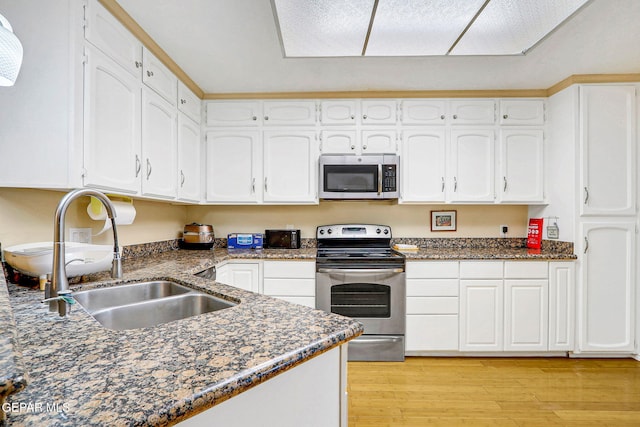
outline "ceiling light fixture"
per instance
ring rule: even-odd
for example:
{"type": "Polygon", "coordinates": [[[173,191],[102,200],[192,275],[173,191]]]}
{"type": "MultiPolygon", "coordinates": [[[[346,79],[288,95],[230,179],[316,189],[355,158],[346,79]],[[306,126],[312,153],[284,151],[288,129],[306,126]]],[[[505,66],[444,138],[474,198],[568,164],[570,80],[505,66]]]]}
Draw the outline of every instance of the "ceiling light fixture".
{"type": "Polygon", "coordinates": [[[23,53],[23,49],[21,43],[15,35],[9,22],[4,16],[0,14],[0,86],[12,86],[15,82],[22,63],[23,53]]]}

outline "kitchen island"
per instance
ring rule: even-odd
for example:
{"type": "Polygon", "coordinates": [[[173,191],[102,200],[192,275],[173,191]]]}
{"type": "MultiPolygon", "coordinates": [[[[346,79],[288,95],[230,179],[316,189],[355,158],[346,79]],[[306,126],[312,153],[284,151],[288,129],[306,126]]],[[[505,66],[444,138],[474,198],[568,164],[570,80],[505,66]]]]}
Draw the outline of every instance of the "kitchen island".
{"type": "MultiPolygon", "coordinates": [[[[27,386],[20,392],[9,395],[4,405],[8,425],[44,426],[49,425],[172,425],[216,406],[242,397],[246,391],[282,374],[295,373],[297,368],[342,348],[346,342],[362,333],[362,325],[350,319],[282,301],[197,277],[195,273],[222,261],[228,256],[227,251],[188,251],[178,250],[129,260],[124,263],[124,277],[116,282],[98,274],[89,282],[71,287],[74,291],[123,283],[160,279],[171,280],[237,303],[236,307],[147,328],[119,331],[104,328],[76,303],[67,319],[61,319],[41,303],[42,292],[2,283],[2,293],[8,289],[15,325],[10,324],[2,335],[16,334],[17,340],[12,347],[15,373],[2,378],[7,388],[18,390],[25,385],[11,379],[27,376],[27,386]]],[[[337,388],[334,400],[337,411],[342,405],[337,388]]],[[[293,405],[288,410],[308,412],[310,408],[300,408],[293,405]]],[[[260,419],[260,407],[254,407],[256,419],[260,419]]],[[[345,376],[336,365],[335,376],[345,376]]],[[[343,364],[347,357],[339,356],[338,361],[343,364]]],[[[305,385],[313,392],[314,382],[305,385]]]]}

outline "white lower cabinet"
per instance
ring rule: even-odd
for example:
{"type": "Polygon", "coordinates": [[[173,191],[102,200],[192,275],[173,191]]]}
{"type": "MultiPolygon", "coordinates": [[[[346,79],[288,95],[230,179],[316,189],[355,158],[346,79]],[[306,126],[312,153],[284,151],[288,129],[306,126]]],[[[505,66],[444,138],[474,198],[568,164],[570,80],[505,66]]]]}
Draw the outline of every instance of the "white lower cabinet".
{"type": "Polygon", "coordinates": [[[259,273],[260,269],[260,263],[240,263],[232,262],[216,266],[216,281],[225,284],[243,289],[249,291],[256,292],[260,292],[260,277],[259,273]]]}
{"type": "Polygon", "coordinates": [[[315,308],[315,261],[264,261],[263,266],[263,294],[313,308],[315,308]]]}
{"type": "Polygon", "coordinates": [[[575,324],[575,263],[571,261],[558,261],[549,263],[549,351],[570,351],[574,350],[575,324]]]}
{"type": "Polygon", "coordinates": [[[517,279],[504,280],[504,351],[548,351],[548,279],[529,280],[517,279]]]}
{"type": "Polygon", "coordinates": [[[503,308],[504,290],[502,280],[474,280],[460,280],[460,351],[503,351],[503,308]]]}

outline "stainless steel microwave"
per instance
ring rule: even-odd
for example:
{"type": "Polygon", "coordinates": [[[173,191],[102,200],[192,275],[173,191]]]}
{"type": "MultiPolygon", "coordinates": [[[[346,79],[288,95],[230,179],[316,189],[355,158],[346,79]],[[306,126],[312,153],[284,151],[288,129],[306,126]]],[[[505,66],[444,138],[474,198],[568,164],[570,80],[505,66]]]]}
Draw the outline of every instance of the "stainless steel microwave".
{"type": "Polygon", "coordinates": [[[399,157],[395,155],[380,154],[382,155],[324,155],[320,156],[319,167],[320,174],[319,179],[319,198],[324,199],[397,199],[399,188],[399,157]]]}

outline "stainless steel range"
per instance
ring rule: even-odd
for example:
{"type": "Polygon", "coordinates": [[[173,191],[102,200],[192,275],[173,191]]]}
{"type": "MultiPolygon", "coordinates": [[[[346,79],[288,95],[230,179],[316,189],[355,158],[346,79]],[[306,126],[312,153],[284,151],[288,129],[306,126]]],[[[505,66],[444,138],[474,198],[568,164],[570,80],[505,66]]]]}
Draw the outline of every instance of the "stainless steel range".
{"type": "Polygon", "coordinates": [[[404,346],[406,302],[405,259],[403,255],[391,249],[391,228],[383,225],[342,224],[321,226],[317,228],[317,238],[318,246],[316,262],[316,308],[354,318],[364,324],[364,334],[349,343],[349,360],[384,361],[404,361],[404,346]]]}

